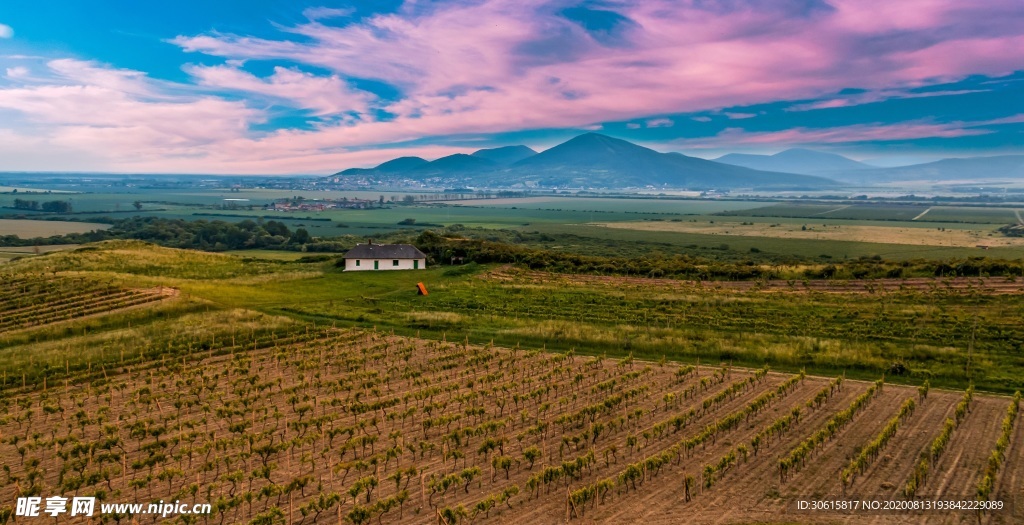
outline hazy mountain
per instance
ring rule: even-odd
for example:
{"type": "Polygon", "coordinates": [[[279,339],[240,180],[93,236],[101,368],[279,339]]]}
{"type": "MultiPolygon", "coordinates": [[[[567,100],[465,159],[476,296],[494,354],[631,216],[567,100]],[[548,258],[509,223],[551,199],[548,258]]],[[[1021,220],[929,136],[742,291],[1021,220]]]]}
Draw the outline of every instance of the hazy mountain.
{"type": "Polygon", "coordinates": [[[861,182],[881,182],[905,180],[949,181],[958,180],[976,181],[989,180],[1018,179],[1024,178],[1024,155],[1005,155],[1001,156],[965,158],[950,158],[928,163],[890,168],[877,168],[865,171],[848,172],[840,175],[846,180],[855,180],[861,182]]]}
{"type": "Polygon", "coordinates": [[[595,133],[587,133],[511,165],[510,179],[532,179],[544,185],[615,187],[642,187],[650,185],[685,188],[767,187],[818,187],[834,185],[833,181],[819,177],[759,171],[691,157],[678,153],[662,153],[622,140],[595,133]]]}
{"type": "Polygon", "coordinates": [[[797,148],[793,148],[771,155],[764,155],[731,153],[713,160],[718,162],[760,170],[815,175],[823,175],[841,171],[847,171],[863,169],[872,169],[872,166],[847,158],[841,155],[797,148]]]}
{"type": "Polygon", "coordinates": [[[440,158],[418,168],[415,171],[439,172],[444,173],[480,171],[490,171],[497,168],[498,164],[490,160],[460,153],[440,158]]]}
{"type": "Polygon", "coordinates": [[[408,171],[428,165],[428,161],[420,157],[408,156],[393,159],[383,163],[373,168],[366,169],[362,168],[351,168],[337,173],[343,175],[368,174],[370,173],[393,174],[408,171]]]}
{"type": "Polygon", "coordinates": [[[656,187],[701,189],[718,188],[780,188],[809,189],[836,186],[835,182],[826,178],[796,174],[761,171],[687,156],[679,153],[662,153],[622,140],[590,132],[538,153],[524,146],[479,150],[472,155],[455,154],[427,163],[396,159],[372,169],[353,169],[342,171],[342,175],[378,175],[384,177],[419,179],[435,177],[470,186],[504,187],[522,185],[546,187],[596,187],[615,188],[652,186],[656,187]],[[397,167],[413,167],[392,172],[397,167]],[[508,164],[516,156],[524,157],[508,164]]]}
{"type": "Polygon", "coordinates": [[[486,159],[501,165],[509,165],[533,156],[537,154],[536,151],[524,145],[516,145],[490,149],[482,149],[472,153],[472,156],[486,159]]]}

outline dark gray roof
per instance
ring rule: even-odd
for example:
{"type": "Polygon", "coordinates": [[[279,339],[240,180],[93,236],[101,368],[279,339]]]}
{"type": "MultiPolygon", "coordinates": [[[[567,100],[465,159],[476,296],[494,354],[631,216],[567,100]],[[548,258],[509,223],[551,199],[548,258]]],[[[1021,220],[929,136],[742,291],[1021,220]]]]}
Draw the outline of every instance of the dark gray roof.
{"type": "Polygon", "coordinates": [[[412,245],[404,244],[358,244],[344,255],[344,259],[426,259],[425,254],[412,245]]]}

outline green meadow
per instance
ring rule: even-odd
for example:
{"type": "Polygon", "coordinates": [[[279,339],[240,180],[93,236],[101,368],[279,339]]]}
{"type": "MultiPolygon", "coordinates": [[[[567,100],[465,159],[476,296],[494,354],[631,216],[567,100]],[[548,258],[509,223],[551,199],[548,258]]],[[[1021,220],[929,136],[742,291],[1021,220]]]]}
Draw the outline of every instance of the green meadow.
{"type": "MultiPolygon", "coordinates": [[[[1024,387],[1024,297],[1018,294],[992,296],[979,289],[947,290],[937,278],[935,288],[866,293],[842,293],[805,290],[795,281],[789,291],[745,290],[673,281],[603,277],[585,278],[488,265],[434,267],[418,272],[343,272],[330,261],[306,262],[246,254],[212,254],[118,241],[21,260],[4,265],[4,279],[41,274],[99,280],[130,288],[174,287],[180,294],[158,307],[0,335],[0,363],[13,374],[39,369],[40,359],[51,364],[42,373],[89,359],[91,364],[125,358],[109,349],[132,337],[143,336],[156,346],[184,325],[217,339],[236,332],[239,326],[267,324],[285,332],[305,326],[360,326],[437,339],[458,340],[612,356],[632,355],[649,359],[759,366],[767,363],[776,369],[865,378],[886,374],[891,381],[918,384],[927,377],[933,385],[960,388],[973,381],[981,389],[1004,392],[1024,387]],[[417,295],[417,282],[427,285],[429,296],[417,295]],[[248,319],[234,327],[223,320],[248,319]]],[[[135,343],[128,345],[128,360],[150,351],[135,343]]]]}

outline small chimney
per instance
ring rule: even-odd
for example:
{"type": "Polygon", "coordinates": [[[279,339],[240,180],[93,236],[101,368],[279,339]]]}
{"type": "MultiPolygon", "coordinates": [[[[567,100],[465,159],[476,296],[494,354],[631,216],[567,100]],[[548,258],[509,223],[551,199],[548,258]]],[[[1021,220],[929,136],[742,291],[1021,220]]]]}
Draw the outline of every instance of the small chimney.
{"type": "Polygon", "coordinates": [[[371,245],[373,244],[372,239],[371,237],[369,240],[368,238],[368,244],[371,245]]]}

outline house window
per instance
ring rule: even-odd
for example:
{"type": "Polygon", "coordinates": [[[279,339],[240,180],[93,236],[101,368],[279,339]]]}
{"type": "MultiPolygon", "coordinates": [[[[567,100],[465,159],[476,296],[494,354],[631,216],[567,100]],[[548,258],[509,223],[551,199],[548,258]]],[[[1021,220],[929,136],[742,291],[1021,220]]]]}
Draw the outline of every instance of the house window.
{"type": "Polygon", "coordinates": [[[360,262],[362,262],[360,260],[356,260],[355,262],[355,266],[358,267],[360,266],[360,262]]]}
{"type": "Polygon", "coordinates": [[[395,259],[397,260],[393,260],[393,266],[397,267],[398,265],[399,267],[399,260],[395,259]]]}

